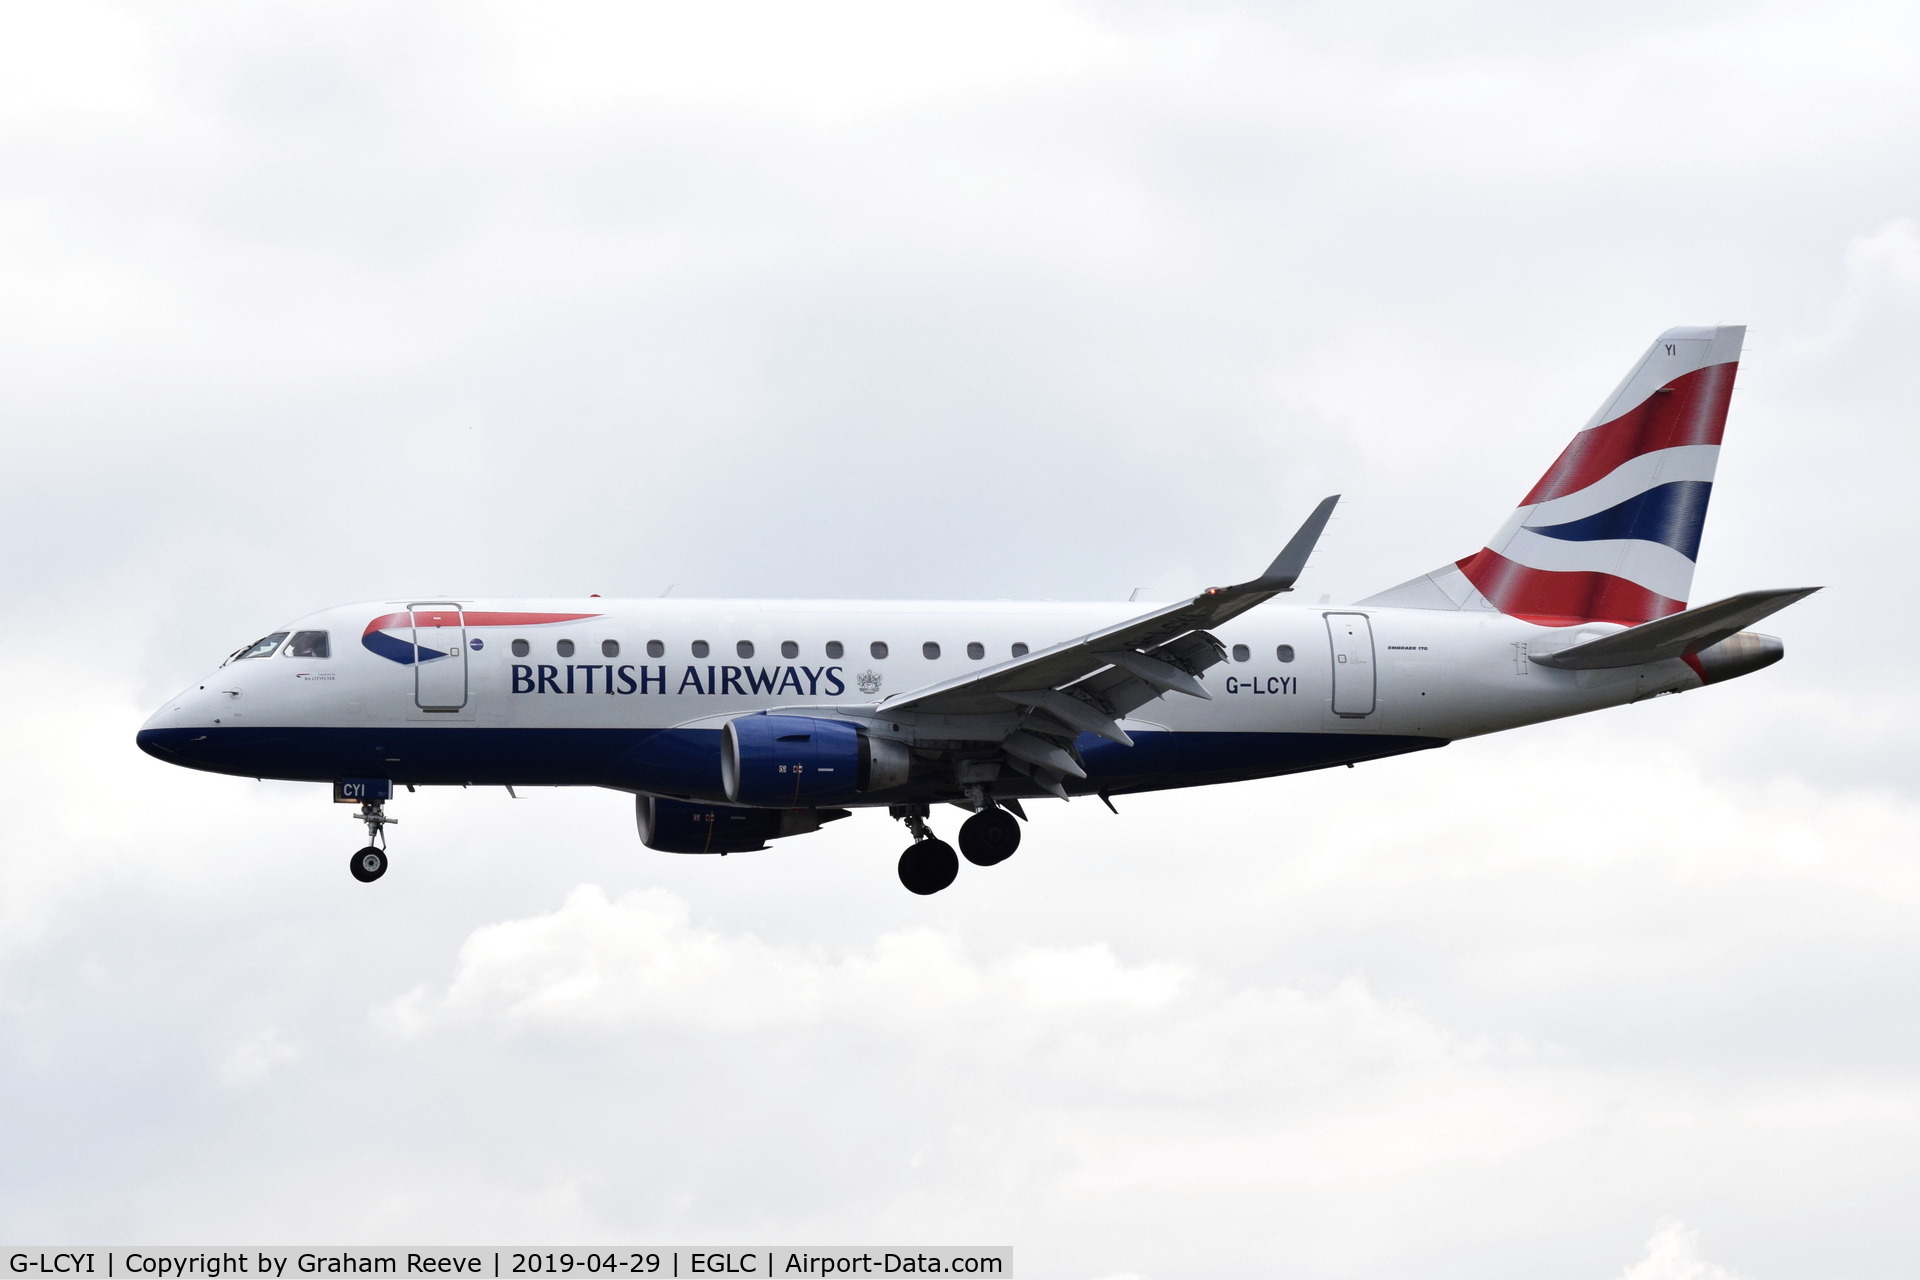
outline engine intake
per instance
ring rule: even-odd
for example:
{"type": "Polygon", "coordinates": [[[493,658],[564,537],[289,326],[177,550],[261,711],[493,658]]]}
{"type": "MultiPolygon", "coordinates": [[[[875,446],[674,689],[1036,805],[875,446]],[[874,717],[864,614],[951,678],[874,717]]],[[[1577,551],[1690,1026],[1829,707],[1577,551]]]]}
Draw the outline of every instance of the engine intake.
{"type": "Polygon", "coordinates": [[[812,717],[756,714],[732,720],[723,727],[721,763],[724,792],[732,802],[745,805],[795,807],[845,800],[861,793],[887,790],[907,782],[911,756],[905,744],[873,737],[849,722],[812,717]]]}

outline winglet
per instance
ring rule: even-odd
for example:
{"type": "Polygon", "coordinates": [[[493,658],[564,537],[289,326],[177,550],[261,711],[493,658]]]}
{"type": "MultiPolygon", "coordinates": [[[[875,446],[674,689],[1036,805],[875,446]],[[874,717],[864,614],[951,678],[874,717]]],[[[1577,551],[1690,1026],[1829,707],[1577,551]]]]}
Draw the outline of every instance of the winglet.
{"type": "Polygon", "coordinates": [[[1290,591],[1302,572],[1341,497],[1336,494],[1322,500],[1266,570],[1259,578],[1225,589],[1229,592],[1264,592],[1277,593],[1290,591]]]}

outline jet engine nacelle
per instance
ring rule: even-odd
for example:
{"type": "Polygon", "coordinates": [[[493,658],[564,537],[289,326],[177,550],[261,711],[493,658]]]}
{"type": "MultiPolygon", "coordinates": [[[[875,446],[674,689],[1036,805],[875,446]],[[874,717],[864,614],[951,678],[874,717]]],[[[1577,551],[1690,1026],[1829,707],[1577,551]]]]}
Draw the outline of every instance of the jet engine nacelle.
{"type": "Polygon", "coordinates": [[[819,718],[781,715],[756,715],[737,718],[723,726],[721,763],[724,792],[730,800],[743,805],[795,807],[846,800],[860,793],[889,790],[907,782],[911,754],[903,743],[872,737],[850,722],[819,718]]]}
{"type": "Polygon", "coordinates": [[[812,809],[782,810],[695,803],[644,794],[636,797],[636,820],[643,845],[659,851],[688,854],[748,852],[764,849],[767,841],[817,831],[824,823],[851,815],[846,809],[812,809]]]}

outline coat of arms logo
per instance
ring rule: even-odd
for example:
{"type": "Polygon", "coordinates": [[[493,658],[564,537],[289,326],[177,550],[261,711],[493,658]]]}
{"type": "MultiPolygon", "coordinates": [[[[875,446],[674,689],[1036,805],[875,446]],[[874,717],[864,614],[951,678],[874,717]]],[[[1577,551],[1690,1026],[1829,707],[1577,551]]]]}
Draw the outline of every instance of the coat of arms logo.
{"type": "Polygon", "coordinates": [[[878,692],[882,684],[882,675],[874,670],[866,670],[856,675],[856,685],[863,694],[873,694],[878,692]]]}

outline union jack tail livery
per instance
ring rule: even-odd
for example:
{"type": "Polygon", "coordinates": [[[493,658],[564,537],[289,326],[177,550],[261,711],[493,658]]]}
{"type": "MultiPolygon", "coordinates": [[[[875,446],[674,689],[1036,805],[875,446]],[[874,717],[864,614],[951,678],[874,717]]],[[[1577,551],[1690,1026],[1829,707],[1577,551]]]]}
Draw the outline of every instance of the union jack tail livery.
{"type": "Polygon", "coordinates": [[[1435,609],[1491,609],[1541,625],[1565,626],[1597,620],[1634,626],[1686,609],[1745,326],[1669,328],[1657,340],[1481,551],[1360,603],[1435,609]]]}

